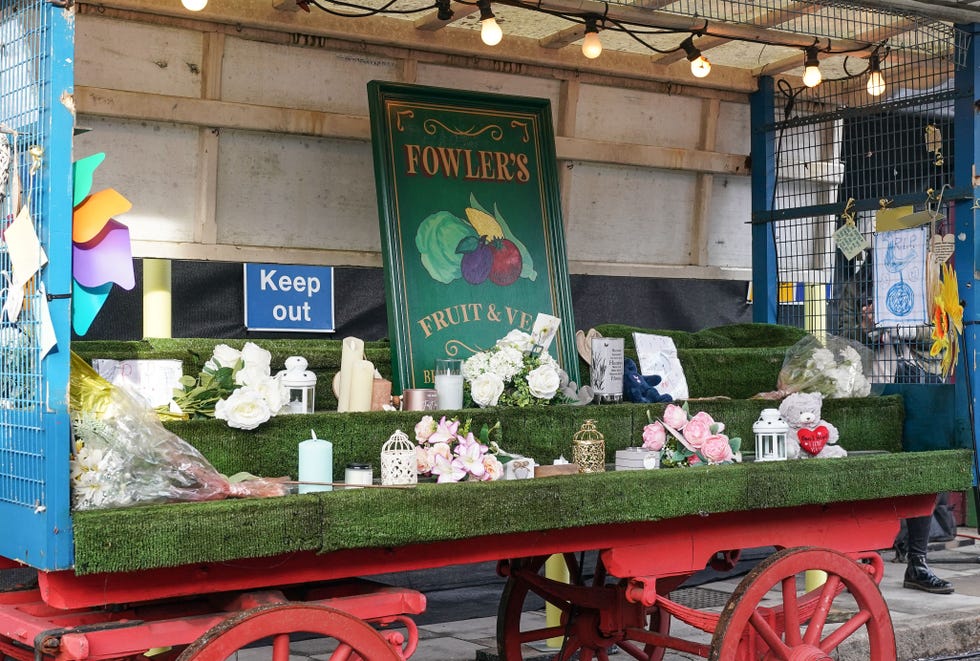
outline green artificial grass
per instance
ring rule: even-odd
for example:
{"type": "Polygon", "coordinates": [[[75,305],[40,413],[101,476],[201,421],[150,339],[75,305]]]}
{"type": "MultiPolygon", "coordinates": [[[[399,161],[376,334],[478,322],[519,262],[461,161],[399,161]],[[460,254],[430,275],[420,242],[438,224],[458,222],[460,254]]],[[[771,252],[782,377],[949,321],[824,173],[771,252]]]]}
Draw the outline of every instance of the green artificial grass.
{"type": "MultiPolygon", "coordinates": [[[[596,327],[604,336],[625,338],[626,356],[637,359],[632,334],[636,331],[665,335],[674,339],[688,383],[690,397],[728,396],[734,398],[748,398],[760,392],[775,390],[786,349],[806,334],[801,329],[773,324],[736,324],[693,332],[643,329],[636,327],[610,324],[596,327]]],[[[317,411],[337,410],[337,401],[332,389],[333,376],[339,371],[342,349],[340,340],[294,340],[180,338],[176,339],[147,339],[139,341],[75,341],[71,350],[90,362],[97,357],[119,360],[155,358],[182,360],[185,375],[197,376],[217,344],[224,343],[239,350],[248,340],[272,352],[272,370],[278,371],[289,356],[300,355],[308,360],[310,370],[318,376],[314,406],[317,411]]],[[[383,377],[391,379],[391,353],[388,341],[365,342],[365,358],[373,363],[383,377]]],[[[580,360],[581,383],[589,383],[589,367],[580,360]]]]}
{"type": "Polygon", "coordinates": [[[390,547],[429,542],[460,540],[490,534],[507,534],[670,519],[695,514],[706,516],[721,512],[867,500],[968,488],[972,484],[971,453],[962,449],[916,453],[874,454],[844,458],[605,473],[489,483],[423,484],[408,490],[351,490],[260,499],[189,503],[74,513],[75,569],[78,574],[137,571],[161,567],[279,555],[295,551],[327,552],[342,549],[390,547]]]}
{"type": "MultiPolygon", "coordinates": [[[[317,413],[310,415],[280,415],[252,431],[234,430],[221,421],[211,420],[166,423],[166,427],[197,448],[221,472],[230,475],[242,471],[267,477],[297,475],[298,443],[311,437],[311,431],[333,443],[334,479],[341,480],[347,462],[369,462],[378,467],[381,446],[397,428],[414,438],[413,431],[423,412],[381,412],[357,413],[317,413]]],[[[618,404],[608,405],[473,409],[447,413],[472,421],[474,432],[484,424],[491,426],[499,420],[502,432],[501,445],[506,451],[532,457],[539,463],[550,463],[561,454],[571,460],[573,437],[586,419],[595,419],[597,428],[604,436],[607,462],[614,463],[616,450],[642,445],[642,429],[648,423],[647,410],[655,418],[661,417],[665,404],[618,404]]],[[[902,397],[896,396],[830,400],[824,402],[823,417],[839,428],[841,446],[851,451],[865,450],[901,451],[903,410],[902,397]]],[[[761,400],[720,400],[690,401],[690,414],[702,410],[726,425],[726,434],[743,438],[743,451],[751,452],[755,446],[751,428],[763,409],[776,406],[776,402],[761,400]]]]}
{"type": "MultiPolygon", "coordinates": [[[[624,472],[493,483],[423,484],[412,490],[358,490],[257,499],[159,505],[73,513],[75,561],[78,574],[129,571],[286,554],[455,540],[478,536],[669,519],[689,515],[869,499],[963,489],[972,483],[969,451],[902,453],[903,399],[897,396],[824,401],[823,418],[839,427],[841,445],[848,450],[897,452],[818,460],[624,472]]],[[[253,431],[234,430],[217,420],[170,422],[166,427],[199,449],[218,470],[229,475],[243,471],[267,477],[297,476],[298,443],[315,434],[334,443],[334,479],[340,481],[347,462],[372,462],[377,476],[381,444],[399,427],[411,437],[422,412],[337,413],[330,383],[340,364],[340,340],[254,340],[272,352],[273,371],[290,355],[304,355],[318,378],[315,415],[280,415],[253,431]]],[[[702,409],[727,426],[726,433],[743,438],[743,452],[753,450],[752,425],[763,408],[776,407],[777,402],[747,399],[758,392],[773,390],[786,348],[803,336],[797,328],[745,323],[692,333],[642,330],[674,337],[692,397],[725,396],[721,398],[688,402],[691,414],[702,409]]],[[[604,406],[471,409],[454,413],[478,427],[501,422],[503,448],[547,464],[560,455],[572,459],[572,437],[588,418],[605,437],[606,462],[612,464],[616,450],[639,445],[648,416],[661,417],[665,405],[624,404],[604,406]]],[[[178,358],[188,374],[197,374],[218,342],[240,348],[246,340],[179,339],[130,342],[74,342],[72,348],[85,358],[178,358]]],[[[366,343],[366,355],[386,377],[391,373],[390,348],[386,342],[366,343]]],[[[626,338],[627,355],[634,355],[631,326],[602,326],[600,333],[626,338]]]]}

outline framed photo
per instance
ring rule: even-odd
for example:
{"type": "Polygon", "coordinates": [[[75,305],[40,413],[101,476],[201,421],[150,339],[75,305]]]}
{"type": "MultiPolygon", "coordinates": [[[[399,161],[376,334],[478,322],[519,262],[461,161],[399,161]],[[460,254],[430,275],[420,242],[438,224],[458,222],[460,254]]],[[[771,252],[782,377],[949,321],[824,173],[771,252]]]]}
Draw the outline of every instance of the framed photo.
{"type": "Polygon", "coordinates": [[[556,340],[548,349],[574,381],[578,382],[578,366],[549,100],[373,81],[368,85],[372,134],[395,390],[432,386],[435,359],[447,357],[465,358],[490,346],[514,328],[530,333],[539,312],[561,318],[556,340]]]}

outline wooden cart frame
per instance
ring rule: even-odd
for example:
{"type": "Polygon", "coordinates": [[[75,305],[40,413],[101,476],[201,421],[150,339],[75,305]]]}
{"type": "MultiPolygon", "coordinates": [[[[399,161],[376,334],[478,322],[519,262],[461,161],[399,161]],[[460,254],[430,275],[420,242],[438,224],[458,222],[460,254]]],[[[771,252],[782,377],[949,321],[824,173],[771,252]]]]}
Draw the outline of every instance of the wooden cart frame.
{"type": "Polygon", "coordinates": [[[70,571],[38,573],[38,584],[0,594],[0,651],[13,658],[83,661],[137,657],[154,649],[169,648],[165,656],[200,661],[219,660],[256,641],[272,637],[272,661],[288,660],[290,633],[308,633],[336,640],[329,659],[408,659],[418,645],[418,633],[410,617],[424,611],[425,597],[414,590],[391,588],[352,577],[492,560],[507,579],[498,611],[499,657],[513,661],[524,658],[524,645],[563,635],[566,643],[554,658],[606,659],[610,648],[618,648],[634,659],[655,661],[669,648],[716,660],[771,659],[821,659],[855,636],[866,635],[872,661],[894,660],[896,653],[890,616],[877,586],[884,569],[876,549],[890,546],[901,518],[931,512],[933,494],[874,500],[696,516],[625,525],[610,525],[495,536],[395,548],[361,549],[126,573],[79,576],[70,571]],[[732,560],[731,549],[768,546],[781,549],[749,572],[721,613],[691,609],[669,599],[670,592],[708,563],[732,560]],[[533,594],[558,607],[562,619],[556,627],[528,628],[520,622],[526,601],[533,594]],[[672,618],[713,634],[711,645],[684,640],[669,633],[672,618]],[[564,556],[571,579],[567,584],[542,575],[545,559],[554,553],[564,556]],[[827,572],[827,582],[807,594],[798,588],[800,574],[813,569],[827,572]],[[840,626],[828,627],[827,614],[843,601],[850,617],[840,626]],[[595,568],[582,568],[579,551],[598,550],[595,568]],[[774,594],[776,605],[763,601],[774,594]]]}

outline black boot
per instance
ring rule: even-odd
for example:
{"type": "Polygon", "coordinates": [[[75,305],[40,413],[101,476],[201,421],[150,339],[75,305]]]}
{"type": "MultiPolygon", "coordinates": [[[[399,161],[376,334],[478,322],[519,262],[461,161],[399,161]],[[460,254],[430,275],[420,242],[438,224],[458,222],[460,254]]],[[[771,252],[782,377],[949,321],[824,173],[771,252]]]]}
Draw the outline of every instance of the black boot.
{"type": "Polygon", "coordinates": [[[908,557],[908,564],[903,583],[903,588],[916,589],[936,594],[949,594],[955,592],[951,583],[940,578],[934,574],[927,564],[925,555],[910,553],[908,557]]]}

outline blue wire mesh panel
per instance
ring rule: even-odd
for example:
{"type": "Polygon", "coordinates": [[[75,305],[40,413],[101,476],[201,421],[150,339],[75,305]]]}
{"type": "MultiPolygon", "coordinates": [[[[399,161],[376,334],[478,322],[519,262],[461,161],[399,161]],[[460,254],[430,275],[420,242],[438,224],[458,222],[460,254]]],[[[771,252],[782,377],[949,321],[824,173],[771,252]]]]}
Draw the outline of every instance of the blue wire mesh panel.
{"type": "Polygon", "coordinates": [[[70,438],[67,410],[68,357],[69,353],[68,297],[71,285],[71,146],[73,119],[70,107],[73,45],[71,11],[42,0],[0,4],[0,167],[0,224],[7,240],[0,244],[1,301],[5,310],[0,318],[0,523],[4,532],[0,539],[0,554],[45,570],[70,567],[72,558],[71,524],[68,499],[70,438]],[[32,224],[40,245],[24,239],[21,231],[8,231],[12,222],[21,227],[26,220],[32,224]],[[17,281],[32,271],[23,264],[40,263],[49,260],[25,285],[17,281]],[[60,343],[45,357],[41,346],[52,336],[60,343]],[[51,315],[51,326],[44,324],[46,312],[51,315]]]}
{"type": "Polygon", "coordinates": [[[880,238],[875,221],[881,208],[910,207],[909,213],[930,213],[933,221],[925,223],[929,235],[953,233],[950,201],[972,197],[972,182],[953,180],[953,111],[958,97],[971,91],[955,89],[954,72],[963,66],[970,39],[960,30],[944,24],[899,19],[900,27],[918,26],[913,32],[898,34],[894,15],[866,13],[863,28],[870,34],[886,35],[871,51],[837,59],[833,66],[824,66],[823,82],[810,89],[789,76],[776,81],[774,96],[775,122],[765,127],[775,146],[776,182],[764,213],[755,215],[754,222],[767,224],[776,247],[777,321],[817,332],[828,332],[854,339],[873,348],[877,358],[874,377],[877,382],[933,382],[939,363],[927,355],[932,342],[927,320],[902,324],[876,322],[873,255],[880,238]],[[833,235],[849,220],[871,248],[846,258],[833,235]],[[873,64],[879,65],[885,81],[884,92],[874,96],[869,80],[873,64]]]}

